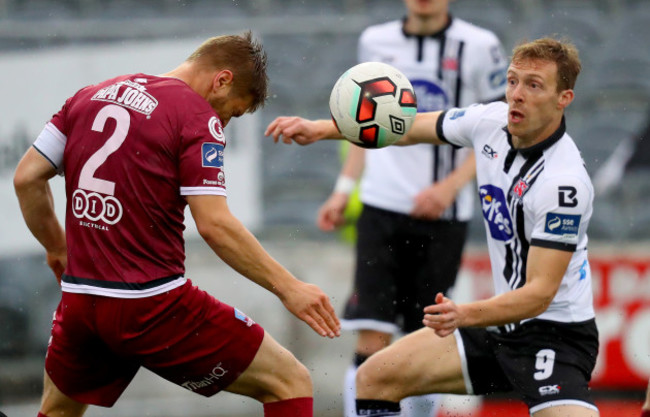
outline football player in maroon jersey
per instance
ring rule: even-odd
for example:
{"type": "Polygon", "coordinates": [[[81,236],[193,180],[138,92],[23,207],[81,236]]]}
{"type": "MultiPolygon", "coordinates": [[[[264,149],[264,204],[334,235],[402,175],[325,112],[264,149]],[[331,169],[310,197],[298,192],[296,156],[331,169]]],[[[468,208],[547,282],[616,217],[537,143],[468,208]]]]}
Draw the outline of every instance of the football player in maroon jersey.
{"type": "Polygon", "coordinates": [[[261,107],[267,94],[266,53],[250,33],[208,39],[180,66],[161,76],[134,74],[121,76],[78,90],[51,119],[16,168],[14,183],[21,209],[29,229],[46,250],[47,261],[62,286],[62,300],[55,315],[45,365],[44,393],[39,417],[81,416],[89,404],[112,406],[142,366],[188,390],[208,397],[224,389],[262,401],[266,417],[313,416],[312,384],[308,369],[250,318],[197,288],[185,277],[183,232],[184,208],[188,204],[200,234],[219,257],[244,276],[277,295],[286,308],[323,337],[339,336],[339,322],[328,297],[316,286],[298,280],[266,252],[254,236],[230,213],[227,203],[223,163],[226,140],[222,129],[230,119],[261,107]],[[58,173],[65,176],[67,200],[65,231],[55,216],[48,180],[58,173]]]}

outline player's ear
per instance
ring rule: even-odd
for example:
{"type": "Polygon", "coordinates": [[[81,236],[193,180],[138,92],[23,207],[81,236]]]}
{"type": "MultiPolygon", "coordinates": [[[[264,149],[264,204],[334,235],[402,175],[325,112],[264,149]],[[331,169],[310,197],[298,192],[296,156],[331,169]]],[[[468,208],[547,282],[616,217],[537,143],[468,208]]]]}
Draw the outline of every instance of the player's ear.
{"type": "Polygon", "coordinates": [[[574,97],[574,92],[572,89],[568,89],[560,92],[558,100],[558,108],[560,109],[564,109],[569,106],[569,104],[573,101],[574,97]]]}
{"type": "Polygon", "coordinates": [[[226,87],[232,86],[233,80],[233,73],[229,70],[221,70],[217,72],[214,76],[213,81],[213,88],[215,91],[220,89],[226,87]]]}

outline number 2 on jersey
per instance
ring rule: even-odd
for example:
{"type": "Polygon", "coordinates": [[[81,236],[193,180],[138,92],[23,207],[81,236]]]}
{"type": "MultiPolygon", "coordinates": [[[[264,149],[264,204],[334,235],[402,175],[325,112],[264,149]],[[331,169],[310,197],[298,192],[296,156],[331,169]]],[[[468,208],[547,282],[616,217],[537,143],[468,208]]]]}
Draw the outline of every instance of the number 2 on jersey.
{"type": "Polygon", "coordinates": [[[118,150],[126,138],[130,125],[130,116],[127,110],[119,106],[111,104],[104,107],[99,111],[92,125],[92,130],[98,132],[103,132],[107,121],[110,117],[116,121],[116,126],[114,132],[108,139],[86,162],[81,170],[79,180],[79,188],[104,194],[113,196],[115,188],[114,182],[98,178],[94,176],[97,169],[104,163],[111,154],[118,150]]]}

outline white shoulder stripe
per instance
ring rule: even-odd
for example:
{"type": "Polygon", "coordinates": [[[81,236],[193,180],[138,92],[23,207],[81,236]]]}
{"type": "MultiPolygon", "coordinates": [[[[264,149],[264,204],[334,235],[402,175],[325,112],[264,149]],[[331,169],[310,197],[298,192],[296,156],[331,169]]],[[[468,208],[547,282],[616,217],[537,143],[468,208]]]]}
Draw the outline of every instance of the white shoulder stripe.
{"type": "Polygon", "coordinates": [[[216,195],[227,196],[225,188],[219,187],[202,187],[199,186],[195,187],[180,187],[180,195],[216,195]]]}
{"type": "Polygon", "coordinates": [[[62,173],[63,169],[63,156],[67,138],[63,133],[59,131],[57,127],[50,122],[48,122],[43,129],[35,141],[34,146],[52,163],[59,173],[62,173]]]}

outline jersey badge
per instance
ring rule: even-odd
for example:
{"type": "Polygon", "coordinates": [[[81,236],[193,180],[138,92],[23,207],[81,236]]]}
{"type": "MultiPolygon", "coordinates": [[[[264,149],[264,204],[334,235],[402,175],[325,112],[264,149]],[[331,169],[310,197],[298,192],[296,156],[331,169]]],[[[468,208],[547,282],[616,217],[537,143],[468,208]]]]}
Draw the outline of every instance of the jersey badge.
{"type": "Polygon", "coordinates": [[[202,144],[201,150],[202,154],[202,167],[218,168],[222,168],[223,164],[224,148],[222,144],[218,143],[211,142],[207,142],[202,144]]]}
{"type": "Polygon", "coordinates": [[[236,308],[234,308],[235,316],[237,319],[245,323],[246,323],[247,327],[251,327],[255,322],[245,314],[236,308]]]}
{"type": "Polygon", "coordinates": [[[489,76],[489,83],[491,88],[496,89],[504,86],[508,77],[506,77],[507,71],[505,68],[501,68],[490,73],[489,76]]]}
{"type": "Polygon", "coordinates": [[[519,179],[519,180],[514,186],[511,192],[517,198],[521,199],[527,190],[528,190],[529,186],[525,179],[519,179]]]}
{"type": "Polygon", "coordinates": [[[490,233],[493,239],[503,241],[509,241],[513,236],[512,222],[506,201],[504,192],[499,188],[495,186],[487,184],[480,187],[479,192],[481,200],[481,205],[484,218],[488,225],[490,233]]]}
{"type": "Polygon", "coordinates": [[[547,213],[545,221],[545,233],[568,237],[574,237],[578,234],[581,217],[581,215],[573,215],[558,213],[554,213],[547,213]]]}
{"type": "Polygon", "coordinates": [[[216,116],[212,116],[208,122],[208,127],[211,134],[217,141],[225,145],[225,138],[221,124],[220,120],[216,116]]]}

